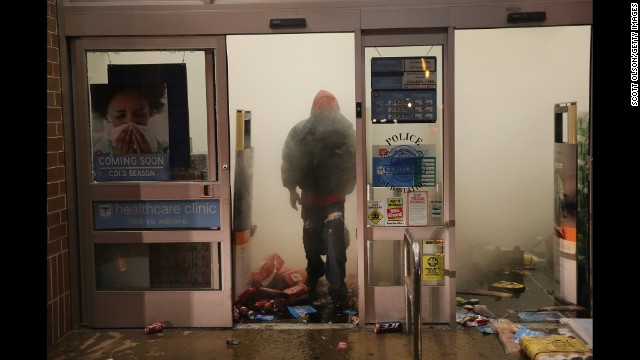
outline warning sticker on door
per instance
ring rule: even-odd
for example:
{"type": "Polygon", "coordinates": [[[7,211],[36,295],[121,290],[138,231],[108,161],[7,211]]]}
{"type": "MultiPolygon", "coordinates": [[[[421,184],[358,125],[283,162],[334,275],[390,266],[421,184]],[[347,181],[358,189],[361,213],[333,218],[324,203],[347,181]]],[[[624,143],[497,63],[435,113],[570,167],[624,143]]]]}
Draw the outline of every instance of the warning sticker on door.
{"type": "Polygon", "coordinates": [[[443,255],[435,254],[437,255],[423,255],[423,272],[422,281],[439,281],[444,280],[444,259],[443,255]]]}
{"type": "Polygon", "coordinates": [[[386,225],[405,225],[405,219],[403,203],[403,197],[397,198],[387,198],[387,208],[386,210],[387,218],[386,225]]]}
{"type": "Polygon", "coordinates": [[[379,201],[373,200],[368,202],[368,213],[369,225],[377,225],[380,221],[384,219],[384,201],[379,201]]]}

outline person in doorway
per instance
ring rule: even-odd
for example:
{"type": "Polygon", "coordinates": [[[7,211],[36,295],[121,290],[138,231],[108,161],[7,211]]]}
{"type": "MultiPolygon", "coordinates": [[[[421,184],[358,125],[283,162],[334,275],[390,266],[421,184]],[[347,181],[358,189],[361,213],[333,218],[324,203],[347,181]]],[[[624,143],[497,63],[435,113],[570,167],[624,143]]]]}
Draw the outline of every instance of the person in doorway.
{"type": "Polygon", "coordinates": [[[306,269],[307,275],[306,284],[309,288],[312,298],[316,297],[318,280],[325,275],[329,285],[328,292],[336,309],[347,308],[347,287],[345,283],[346,269],[346,249],[348,245],[348,236],[346,232],[344,210],[346,196],[354,190],[356,181],[355,131],[351,122],[342,114],[336,96],[325,90],[320,90],[313,100],[310,116],[290,129],[282,149],[281,175],[283,186],[289,190],[290,205],[297,211],[300,203],[303,223],[303,242],[307,263],[306,269]],[[326,254],[326,262],[321,258],[326,254]]]}
{"type": "Polygon", "coordinates": [[[106,119],[105,136],[94,144],[94,153],[99,155],[106,154],[135,154],[168,153],[168,143],[159,139],[149,125],[150,118],[164,110],[165,105],[163,101],[166,91],[166,84],[151,84],[139,83],[119,84],[106,84],[92,87],[92,111],[106,119]]]}

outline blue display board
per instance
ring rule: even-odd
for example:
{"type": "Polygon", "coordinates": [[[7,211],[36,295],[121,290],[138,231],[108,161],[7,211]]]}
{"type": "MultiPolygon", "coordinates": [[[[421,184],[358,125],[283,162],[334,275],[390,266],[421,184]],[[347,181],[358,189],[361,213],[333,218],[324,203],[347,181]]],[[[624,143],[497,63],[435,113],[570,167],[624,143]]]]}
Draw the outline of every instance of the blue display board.
{"type": "Polygon", "coordinates": [[[137,201],[99,201],[93,203],[94,230],[121,230],[144,229],[150,230],[161,229],[220,229],[220,199],[207,199],[205,200],[171,200],[137,201]]]}
{"type": "Polygon", "coordinates": [[[436,90],[387,90],[383,91],[372,91],[372,119],[376,119],[376,122],[385,122],[389,123],[396,122],[422,122],[431,123],[436,122],[437,117],[436,94],[436,90]]]}
{"type": "Polygon", "coordinates": [[[437,68],[436,57],[382,57],[371,59],[371,103],[372,123],[380,124],[389,123],[432,123],[437,121],[437,68]]]}

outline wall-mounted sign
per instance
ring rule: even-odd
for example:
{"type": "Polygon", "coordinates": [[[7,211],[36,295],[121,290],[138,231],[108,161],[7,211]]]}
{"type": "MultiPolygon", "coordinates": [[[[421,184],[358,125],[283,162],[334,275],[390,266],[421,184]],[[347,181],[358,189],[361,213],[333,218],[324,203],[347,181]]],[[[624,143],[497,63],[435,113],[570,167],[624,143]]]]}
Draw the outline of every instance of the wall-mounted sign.
{"type": "Polygon", "coordinates": [[[372,185],[375,187],[384,187],[392,189],[407,188],[415,190],[420,187],[431,187],[436,185],[436,169],[435,144],[427,144],[425,145],[374,145],[372,151],[372,185]]]}
{"type": "Polygon", "coordinates": [[[436,90],[397,90],[377,91],[372,91],[372,118],[374,123],[425,122],[427,123],[436,121],[437,112],[436,105],[436,90]]]}
{"type": "Polygon", "coordinates": [[[383,57],[371,59],[371,81],[372,123],[386,123],[437,122],[437,86],[436,57],[383,57]]]}
{"type": "Polygon", "coordinates": [[[147,201],[99,201],[93,203],[94,226],[95,230],[119,230],[142,229],[152,230],[161,229],[220,229],[220,199],[207,199],[205,200],[169,200],[147,201]]]}
{"type": "Polygon", "coordinates": [[[428,191],[412,191],[407,193],[407,204],[408,222],[408,226],[422,226],[427,225],[428,213],[428,191]]]}

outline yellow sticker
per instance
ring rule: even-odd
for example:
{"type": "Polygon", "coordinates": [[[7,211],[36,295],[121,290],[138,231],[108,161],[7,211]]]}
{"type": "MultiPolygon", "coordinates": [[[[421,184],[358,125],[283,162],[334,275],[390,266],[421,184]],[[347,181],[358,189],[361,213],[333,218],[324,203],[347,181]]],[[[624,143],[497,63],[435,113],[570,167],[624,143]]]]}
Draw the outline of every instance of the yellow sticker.
{"type": "Polygon", "coordinates": [[[444,255],[423,255],[423,266],[422,281],[439,281],[444,280],[444,255]]]}
{"type": "Polygon", "coordinates": [[[376,224],[382,220],[383,216],[377,209],[374,209],[368,216],[369,219],[375,224],[376,224]]]}

